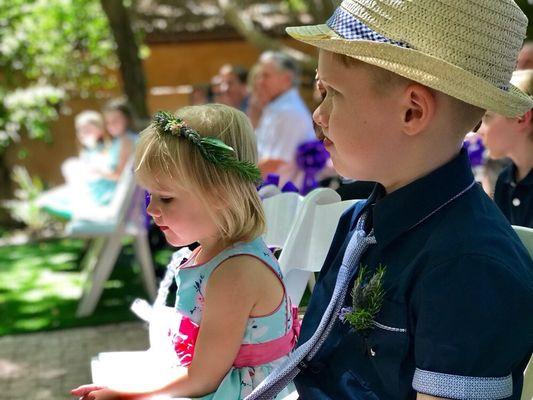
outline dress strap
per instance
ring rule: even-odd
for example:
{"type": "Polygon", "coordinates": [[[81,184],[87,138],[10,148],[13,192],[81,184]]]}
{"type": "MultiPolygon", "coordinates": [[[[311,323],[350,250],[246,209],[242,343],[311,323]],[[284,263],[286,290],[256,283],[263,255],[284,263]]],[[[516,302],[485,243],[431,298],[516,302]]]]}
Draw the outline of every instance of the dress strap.
{"type": "Polygon", "coordinates": [[[177,270],[183,261],[184,259],[188,259],[192,253],[190,249],[186,247],[184,247],[173,254],[171,261],[167,267],[167,270],[163,279],[160,283],[156,299],[153,306],[165,306],[169,291],[170,288],[175,278],[175,275],[177,270]]]}

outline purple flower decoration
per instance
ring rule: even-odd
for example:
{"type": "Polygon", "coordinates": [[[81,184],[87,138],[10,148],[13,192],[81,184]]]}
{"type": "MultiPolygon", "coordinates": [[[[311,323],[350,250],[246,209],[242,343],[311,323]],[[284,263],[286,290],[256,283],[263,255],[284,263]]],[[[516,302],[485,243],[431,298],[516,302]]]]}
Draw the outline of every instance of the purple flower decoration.
{"type": "Polygon", "coordinates": [[[299,191],[297,187],[290,181],[289,181],[285,183],[285,185],[281,188],[281,192],[293,192],[298,193],[299,191]]]}
{"type": "MultiPolygon", "coordinates": [[[[268,174],[267,177],[260,186],[257,187],[258,190],[266,186],[270,185],[279,186],[280,176],[277,174],[268,174]]],[[[298,193],[299,189],[295,186],[293,182],[289,181],[287,181],[281,189],[280,188],[281,192],[294,192],[298,193]]]]}
{"type": "Polygon", "coordinates": [[[304,181],[301,190],[302,196],[319,186],[315,178],[317,173],[324,168],[329,157],[329,153],[324,148],[322,141],[314,140],[302,144],[297,148],[296,161],[298,167],[304,171],[304,181]]]}
{"type": "Polygon", "coordinates": [[[484,163],[484,158],[485,148],[481,138],[478,137],[472,140],[467,139],[463,142],[463,146],[467,151],[470,162],[472,167],[482,166],[484,163]]]}
{"type": "Polygon", "coordinates": [[[346,315],[352,312],[353,310],[353,308],[351,307],[344,307],[340,310],[338,318],[339,316],[339,318],[343,323],[346,322],[346,315]]]}
{"type": "Polygon", "coordinates": [[[149,216],[146,210],[150,202],[150,195],[146,190],[144,194],[145,198],[145,202],[144,206],[143,211],[145,215],[145,225],[146,229],[149,229],[150,228],[152,219],[150,215],[149,216]]]}

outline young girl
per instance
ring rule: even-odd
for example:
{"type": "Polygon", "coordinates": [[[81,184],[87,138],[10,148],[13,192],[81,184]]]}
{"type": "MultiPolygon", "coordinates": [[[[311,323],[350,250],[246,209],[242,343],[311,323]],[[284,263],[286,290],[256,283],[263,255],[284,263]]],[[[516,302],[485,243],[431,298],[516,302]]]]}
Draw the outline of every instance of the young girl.
{"type": "MultiPolygon", "coordinates": [[[[529,227],[533,227],[533,110],[530,110],[523,115],[513,118],[508,118],[488,111],[483,118],[482,124],[478,131],[489,151],[489,158],[494,159],[501,159],[507,157],[513,162],[501,172],[496,183],[494,194],[494,200],[511,224],[529,227]]],[[[521,70],[514,72],[510,82],[529,95],[533,97],[533,70],[521,70]]]]}
{"type": "Polygon", "coordinates": [[[138,135],[131,130],[131,113],[126,103],[118,98],[107,103],[103,109],[103,113],[106,129],[112,137],[109,152],[112,169],[111,167],[106,176],[106,177],[113,180],[119,179],[125,166],[133,153],[135,142],[137,141],[138,135]]]}
{"type": "Polygon", "coordinates": [[[255,184],[260,175],[255,163],[257,159],[256,144],[251,125],[243,113],[233,108],[217,104],[182,108],[175,117],[165,113],[156,114],[154,121],[142,134],[136,152],[136,171],[139,182],[149,191],[151,200],[147,210],[172,246],[185,246],[196,242],[200,244],[185,263],[178,266],[176,273],[177,292],[175,308],[182,316],[179,335],[175,336],[174,346],[179,362],[172,380],[165,384],[136,390],[119,390],[88,385],[73,390],[72,394],[87,399],[146,399],[158,395],[226,400],[243,398],[265,378],[273,368],[284,360],[295,344],[297,323],[283,285],[279,265],[260,237],[266,224],[255,184]]]}

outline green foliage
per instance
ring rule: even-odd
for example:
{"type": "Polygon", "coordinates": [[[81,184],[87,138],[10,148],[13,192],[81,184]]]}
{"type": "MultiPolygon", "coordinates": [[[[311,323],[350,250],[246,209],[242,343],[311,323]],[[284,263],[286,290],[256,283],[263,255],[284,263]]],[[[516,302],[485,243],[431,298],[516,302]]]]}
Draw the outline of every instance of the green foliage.
{"type": "Polygon", "coordinates": [[[97,0],[11,0],[0,2],[0,99],[0,150],[19,138],[21,133],[27,134],[32,138],[49,138],[48,122],[57,118],[60,105],[69,95],[74,93],[87,96],[96,89],[105,89],[114,86],[114,80],[108,71],[116,66],[116,59],[114,55],[114,45],[106,17],[97,0]]]}
{"type": "Polygon", "coordinates": [[[303,12],[307,11],[307,6],[305,1],[303,0],[284,0],[284,1],[291,11],[296,12],[303,12]]]}
{"type": "Polygon", "coordinates": [[[382,282],[386,268],[380,265],[374,274],[369,279],[366,268],[362,266],[352,290],[352,298],[353,302],[352,311],[345,315],[345,319],[357,330],[364,330],[372,328],[374,319],[381,308],[383,302],[383,298],[385,293],[382,287],[382,282]]]}
{"type": "Polygon", "coordinates": [[[16,183],[18,187],[15,191],[16,200],[9,200],[3,202],[4,207],[8,209],[12,218],[17,221],[24,223],[29,228],[31,232],[36,232],[43,229],[51,223],[50,217],[40,209],[37,204],[37,198],[43,191],[43,185],[41,180],[37,177],[31,177],[26,169],[17,165],[13,170],[12,175],[12,180],[16,183]]]}

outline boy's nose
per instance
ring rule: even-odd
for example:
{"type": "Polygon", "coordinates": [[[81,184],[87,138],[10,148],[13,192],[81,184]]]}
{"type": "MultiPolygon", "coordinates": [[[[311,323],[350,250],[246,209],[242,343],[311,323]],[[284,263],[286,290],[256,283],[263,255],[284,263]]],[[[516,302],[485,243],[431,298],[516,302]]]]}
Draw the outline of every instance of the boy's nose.
{"type": "Polygon", "coordinates": [[[328,126],[329,118],[329,114],[327,114],[325,109],[322,102],[322,104],[317,107],[313,113],[313,119],[317,125],[321,127],[322,128],[327,128],[328,126]]]}

